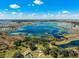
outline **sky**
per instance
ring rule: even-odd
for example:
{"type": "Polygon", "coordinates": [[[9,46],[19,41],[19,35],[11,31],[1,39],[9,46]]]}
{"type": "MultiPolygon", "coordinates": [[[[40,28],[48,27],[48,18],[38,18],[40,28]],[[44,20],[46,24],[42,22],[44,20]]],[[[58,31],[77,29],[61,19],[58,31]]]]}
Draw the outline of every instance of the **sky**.
{"type": "Polygon", "coordinates": [[[79,19],[79,0],[0,0],[0,19],[79,19]]]}

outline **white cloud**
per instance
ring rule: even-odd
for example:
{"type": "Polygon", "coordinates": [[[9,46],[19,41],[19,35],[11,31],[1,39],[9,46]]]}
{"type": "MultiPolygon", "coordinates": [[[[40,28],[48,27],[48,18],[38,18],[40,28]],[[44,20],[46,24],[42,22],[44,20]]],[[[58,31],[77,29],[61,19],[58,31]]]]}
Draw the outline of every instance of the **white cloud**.
{"type": "Polygon", "coordinates": [[[41,16],[46,17],[48,16],[48,14],[44,14],[41,16]]]}
{"type": "Polygon", "coordinates": [[[4,14],[0,12],[0,16],[4,16],[4,14]]]}
{"type": "Polygon", "coordinates": [[[35,16],[36,14],[37,13],[33,13],[29,16],[35,16]]]}
{"type": "Polygon", "coordinates": [[[43,4],[44,2],[40,0],[34,0],[33,3],[39,5],[43,4]]]}
{"type": "Polygon", "coordinates": [[[19,15],[23,15],[25,13],[20,12],[19,15]]]}
{"type": "Polygon", "coordinates": [[[10,14],[14,15],[18,13],[17,12],[13,12],[10,14]]]}
{"type": "Polygon", "coordinates": [[[55,15],[53,14],[48,13],[48,16],[53,17],[55,15]]]}
{"type": "Polygon", "coordinates": [[[22,12],[9,12],[11,13],[6,12],[8,13],[0,12],[0,19],[75,19],[73,20],[78,19],[79,19],[79,13],[76,13],[72,14],[74,13],[68,14],[61,14],[63,13],[58,14],[48,13],[45,14],[45,13],[38,14],[40,13],[30,13],[30,14],[22,12]]]}
{"type": "Polygon", "coordinates": [[[16,4],[12,4],[11,3],[10,8],[16,9],[21,7],[20,6],[16,4]]]}
{"type": "Polygon", "coordinates": [[[63,14],[69,14],[71,13],[67,10],[62,11],[63,14]]]}

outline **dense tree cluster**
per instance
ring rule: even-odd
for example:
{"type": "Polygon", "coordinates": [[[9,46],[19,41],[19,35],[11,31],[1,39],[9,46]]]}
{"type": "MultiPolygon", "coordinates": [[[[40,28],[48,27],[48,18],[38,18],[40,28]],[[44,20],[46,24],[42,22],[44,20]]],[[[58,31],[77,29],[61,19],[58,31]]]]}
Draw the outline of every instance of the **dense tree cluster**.
{"type": "MultiPolygon", "coordinates": [[[[30,48],[31,51],[34,51],[38,50],[38,47],[35,45],[39,44],[40,46],[40,44],[44,47],[40,49],[42,50],[41,51],[46,55],[50,55],[54,58],[58,58],[63,57],[63,58],[74,57],[78,57],[78,53],[77,53],[73,50],[68,50],[64,48],[57,47],[54,41],[49,40],[46,38],[47,39],[41,38],[37,38],[25,37],[26,38],[22,41],[16,41],[15,40],[14,45],[18,46],[22,46],[28,48],[30,48]],[[49,45],[50,43],[52,46],[51,48],[49,45]],[[54,46],[56,47],[53,47],[54,46]]],[[[77,47],[77,49],[78,49],[78,48],[77,47]]],[[[31,52],[31,53],[32,53],[33,52],[31,52]]]]}
{"type": "MultiPolygon", "coordinates": [[[[15,49],[17,51],[17,50],[20,50],[17,52],[14,53],[14,55],[12,57],[14,58],[24,58],[24,57],[30,57],[31,58],[31,57],[34,57],[34,55],[32,54],[37,53],[38,55],[40,54],[38,54],[39,51],[41,51],[41,53],[43,53],[45,55],[45,58],[47,55],[50,55],[51,56],[51,58],[70,58],[73,57],[73,58],[78,57],[79,53],[78,52],[79,51],[79,47],[75,48],[75,50],[74,49],[66,49],[66,48],[62,48],[57,46],[56,44],[55,41],[52,40],[48,40],[48,38],[44,38],[45,37],[35,38],[34,36],[32,39],[31,37],[25,37],[25,39],[24,40],[17,40],[13,42],[13,44],[15,48],[12,48],[12,49],[15,49]],[[27,51],[25,52],[26,55],[23,55],[23,53],[21,52],[21,49],[19,47],[23,47],[27,49],[29,48],[30,49],[30,52],[27,51]],[[39,49],[40,46],[43,46],[39,49]],[[50,47],[50,45],[52,46],[50,47]],[[38,52],[37,52],[38,51],[38,52]],[[28,53],[27,52],[28,52],[28,53]]],[[[1,53],[0,51],[0,57],[5,57],[5,53],[4,52],[1,53]]],[[[9,51],[9,49],[7,51],[9,51]]]]}

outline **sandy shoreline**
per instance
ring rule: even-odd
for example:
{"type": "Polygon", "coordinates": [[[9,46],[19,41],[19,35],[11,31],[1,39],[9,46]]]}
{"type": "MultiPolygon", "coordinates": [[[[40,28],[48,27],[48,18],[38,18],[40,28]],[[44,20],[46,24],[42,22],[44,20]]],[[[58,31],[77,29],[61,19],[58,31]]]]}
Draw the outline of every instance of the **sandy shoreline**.
{"type": "Polygon", "coordinates": [[[67,36],[68,40],[58,41],[54,42],[58,45],[62,44],[66,44],[72,41],[79,40],[79,34],[73,34],[75,35],[70,35],[68,38],[67,36]]]}

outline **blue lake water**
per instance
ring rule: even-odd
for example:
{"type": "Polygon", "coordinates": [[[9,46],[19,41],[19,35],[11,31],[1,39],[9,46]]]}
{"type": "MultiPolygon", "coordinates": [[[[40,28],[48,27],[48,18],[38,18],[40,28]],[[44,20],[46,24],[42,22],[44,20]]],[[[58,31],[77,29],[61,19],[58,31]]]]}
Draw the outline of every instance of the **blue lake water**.
{"type": "Polygon", "coordinates": [[[72,41],[66,44],[63,44],[57,45],[58,47],[65,48],[70,47],[79,46],[79,40],[74,40],[76,41],[72,41]]]}
{"type": "Polygon", "coordinates": [[[57,38],[63,38],[63,35],[61,34],[69,34],[69,33],[66,29],[58,27],[58,24],[57,23],[47,22],[34,22],[36,23],[32,23],[32,25],[28,25],[22,26],[19,28],[14,32],[13,32],[9,34],[14,34],[12,35],[17,34],[18,34],[18,33],[22,35],[26,35],[30,34],[39,36],[44,35],[46,34],[51,35],[57,38]]]}

